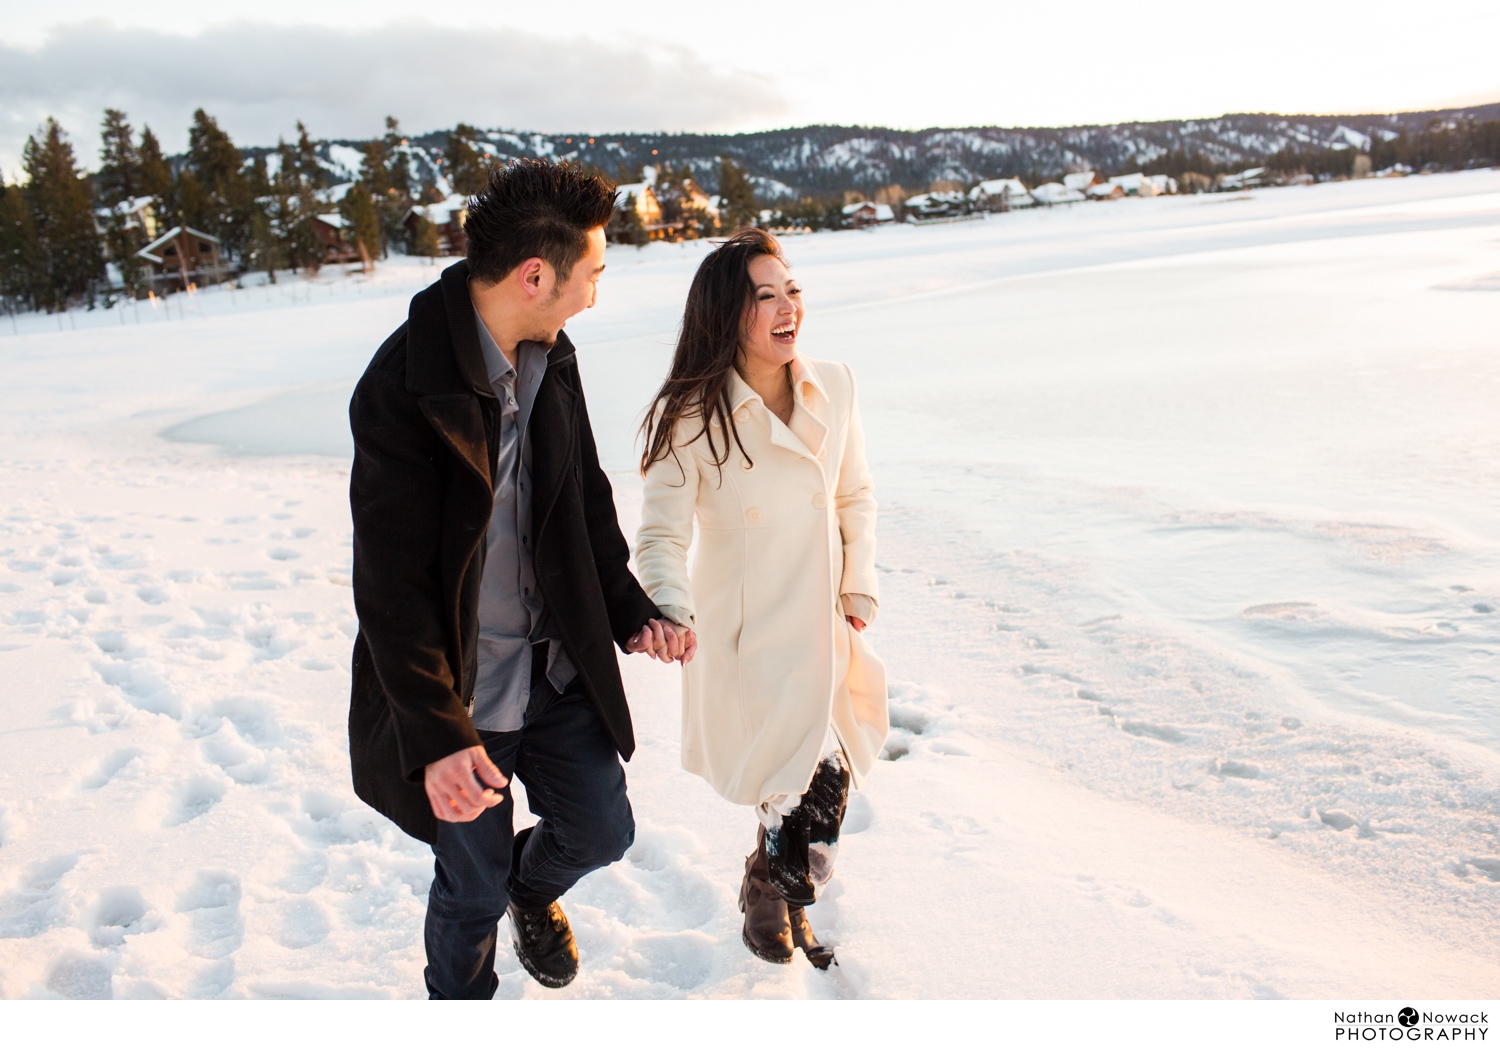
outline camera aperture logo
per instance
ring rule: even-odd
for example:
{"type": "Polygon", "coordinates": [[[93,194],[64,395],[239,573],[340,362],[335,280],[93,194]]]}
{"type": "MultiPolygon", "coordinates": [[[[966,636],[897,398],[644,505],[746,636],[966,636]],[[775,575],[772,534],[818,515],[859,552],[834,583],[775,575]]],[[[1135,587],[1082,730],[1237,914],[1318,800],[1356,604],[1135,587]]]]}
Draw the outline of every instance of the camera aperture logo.
{"type": "Polygon", "coordinates": [[[1334,1011],[1335,1041],[1352,1043],[1383,1042],[1487,1042],[1488,1018],[1486,1011],[1451,1012],[1424,1012],[1407,1005],[1394,1013],[1364,1011],[1334,1011]]]}

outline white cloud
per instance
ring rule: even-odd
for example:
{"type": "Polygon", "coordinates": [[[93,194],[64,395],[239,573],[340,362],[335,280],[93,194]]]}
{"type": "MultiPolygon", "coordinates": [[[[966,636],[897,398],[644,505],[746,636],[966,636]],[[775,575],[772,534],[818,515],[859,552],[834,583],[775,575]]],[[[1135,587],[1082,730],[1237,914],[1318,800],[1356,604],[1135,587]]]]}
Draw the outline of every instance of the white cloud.
{"type": "Polygon", "coordinates": [[[82,160],[93,163],[101,111],[108,105],[126,111],[137,128],[148,122],[169,151],[184,149],[191,112],[201,105],[242,145],[274,144],[278,136],[293,137],[295,120],[302,119],[316,137],[369,137],[382,132],[384,116],[392,113],[413,133],[451,126],[458,122],[533,130],[732,130],[774,122],[787,108],[775,82],[763,75],[707,61],[684,46],[634,42],[605,43],[581,37],[557,39],[509,29],[461,29],[418,22],[396,23],[367,29],[239,24],[210,27],[190,36],[94,21],[54,28],[38,48],[0,43],[0,167],[14,173],[24,140],[47,115],[55,115],[68,131],[82,160]]]}

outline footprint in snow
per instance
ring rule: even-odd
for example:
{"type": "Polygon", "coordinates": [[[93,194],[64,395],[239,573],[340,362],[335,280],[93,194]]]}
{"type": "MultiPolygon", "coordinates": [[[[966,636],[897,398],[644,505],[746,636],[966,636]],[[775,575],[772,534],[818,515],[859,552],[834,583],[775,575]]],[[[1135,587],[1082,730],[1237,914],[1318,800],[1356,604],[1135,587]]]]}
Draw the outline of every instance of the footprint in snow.
{"type": "Polygon", "coordinates": [[[204,870],[196,874],[193,881],[177,898],[176,911],[188,918],[190,931],[188,947],[195,955],[210,959],[223,959],[239,948],[243,940],[244,926],[240,908],[242,892],[239,878],[230,872],[204,870]]]}

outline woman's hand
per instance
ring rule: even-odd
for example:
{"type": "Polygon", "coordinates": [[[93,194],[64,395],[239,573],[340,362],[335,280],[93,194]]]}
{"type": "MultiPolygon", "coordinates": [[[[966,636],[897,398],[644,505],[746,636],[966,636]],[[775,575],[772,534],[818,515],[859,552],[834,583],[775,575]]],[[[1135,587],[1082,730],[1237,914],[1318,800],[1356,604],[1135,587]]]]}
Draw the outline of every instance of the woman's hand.
{"type": "Polygon", "coordinates": [[[692,630],[665,619],[659,620],[652,618],[627,643],[627,651],[633,653],[645,652],[653,658],[670,664],[675,660],[684,665],[691,661],[696,650],[696,636],[692,630]]]}
{"type": "Polygon", "coordinates": [[[845,618],[852,627],[858,632],[863,632],[867,626],[866,622],[857,616],[847,615],[845,618]]]}

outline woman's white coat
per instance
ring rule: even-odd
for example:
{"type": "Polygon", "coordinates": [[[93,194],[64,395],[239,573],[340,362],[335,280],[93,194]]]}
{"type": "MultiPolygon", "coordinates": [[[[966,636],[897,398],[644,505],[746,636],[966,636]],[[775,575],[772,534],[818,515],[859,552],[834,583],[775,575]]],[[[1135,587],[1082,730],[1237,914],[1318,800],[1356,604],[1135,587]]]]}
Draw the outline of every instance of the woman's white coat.
{"type": "Polygon", "coordinates": [[[777,794],[801,794],[815,771],[830,721],[850,763],[856,786],[873,766],[889,731],[884,665],[842,615],[841,594],[879,596],[873,552],[876,510],[851,369],[842,364],[797,357],[791,363],[794,405],[790,426],[783,424],[736,372],[729,379],[732,414],[744,452],[716,427],[712,436],[721,456],[727,441],[730,455],[720,471],[695,418],[679,423],[674,452],[648,469],[635,556],[639,581],[664,614],[697,630],[699,649],[683,675],[682,763],[734,803],[755,805],[777,794]],[[698,542],[690,574],[687,565],[696,516],[698,542]]]}

